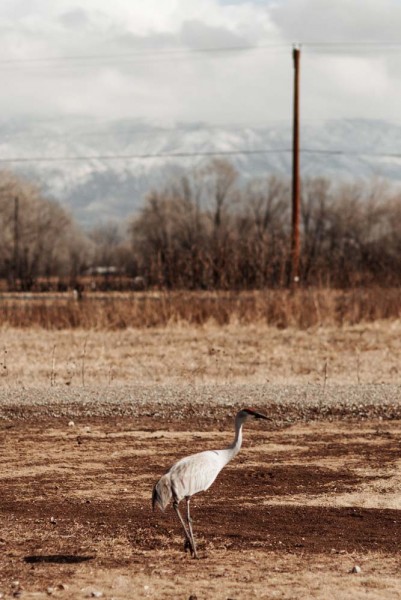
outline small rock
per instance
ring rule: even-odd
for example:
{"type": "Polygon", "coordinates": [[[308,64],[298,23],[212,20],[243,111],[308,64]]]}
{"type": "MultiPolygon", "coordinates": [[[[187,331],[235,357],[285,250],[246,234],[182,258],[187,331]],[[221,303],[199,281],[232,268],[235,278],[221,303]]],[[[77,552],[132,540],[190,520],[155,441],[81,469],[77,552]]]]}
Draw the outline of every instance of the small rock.
{"type": "Polygon", "coordinates": [[[46,592],[48,595],[52,595],[54,592],[54,588],[52,587],[47,587],[46,592]]]}
{"type": "Polygon", "coordinates": [[[71,420],[71,421],[68,422],[68,427],[73,427],[75,426],[75,422],[71,420]]]}
{"type": "Polygon", "coordinates": [[[91,597],[97,598],[101,598],[103,596],[103,592],[99,591],[92,591],[91,593],[91,597]]]}
{"type": "Polygon", "coordinates": [[[56,519],[52,516],[50,519],[50,521],[52,524],[56,524],[56,519]]]}
{"type": "Polygon", "coordinates": [[[17,580],[13,580],[11,583],[11,587],[14,588],[14,589],[19,587],[20,586],[20,582],[17,580]]]}
{"type": "Polygon", "coordinates": [[[350,572],[353,573],[357,574],[361,573],[361,567],[357,565],[354,565],[350,572]]]}

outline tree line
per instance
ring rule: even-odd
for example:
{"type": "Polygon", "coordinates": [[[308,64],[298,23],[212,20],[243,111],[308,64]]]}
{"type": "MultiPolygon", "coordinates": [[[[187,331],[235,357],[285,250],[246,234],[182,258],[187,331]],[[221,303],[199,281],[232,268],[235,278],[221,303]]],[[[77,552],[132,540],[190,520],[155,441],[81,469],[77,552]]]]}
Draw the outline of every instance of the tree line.
{"type": "MultiPolygon", "coordinates": [[[[206,165],[183,175],[158,189],[150,191],[138,212],[123,222],[98,225],[85,232],[60,204],[45,197],[38,187],[8,172],[0,173],[0,276],[10,289],[32,289],[52,278],[73,286],[95,266],[112,267],[116,273],[124,274],[124,287],[139,277],[148,288],[223,290],[276,288],[288,285],[290,262],[291,193],[289,180],[274,175],[243,183],[234,167],[227,160],[215,159],[206,165]]],[[[357,285],[399,285],[401,281],[401,192],[379,181],[372,182],[336,183],[325,178],[309,178],[302,181],[301,222],[301,285],[315,285],[346,288],[357,285]]],[[[117,280],[109,279],[108,286],[117,285],[117,280]]]]}

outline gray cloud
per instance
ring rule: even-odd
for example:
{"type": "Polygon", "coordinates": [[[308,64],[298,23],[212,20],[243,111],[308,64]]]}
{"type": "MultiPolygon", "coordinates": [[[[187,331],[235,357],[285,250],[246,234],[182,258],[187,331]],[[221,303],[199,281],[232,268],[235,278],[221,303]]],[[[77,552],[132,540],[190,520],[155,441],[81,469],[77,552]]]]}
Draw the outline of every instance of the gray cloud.
{"type": "Polygon", "coordinates": [[[399,38],[401,19],[401,3],[397,0],[286,0],[272,6],[271,13],[272,17],[286,39],[295,42],[326,42],[391,41],[397,42],[399,38]]]}
{"type": "MultiPolygon", "coordinates": [[[[0,65],[4,92],[0,97],[0,112],[5,117],[27,114],[43,117],[47,115],[93,115],[100,119],[137,118],[170,122],[176,120],[259,124],[286,118],[290,121],[292,90],[291,42],[325,42],[384,41],[398,38],[401,27],[401,2],[393,0],[285,0],[273,2],[200,0],[106,0],[81,0],[80,5],[70,0],[15,0],[0,4],[0,57],[27,61],[0,65]],[[259,45],[264,49],[237,53],[190,53],[190,48],[259,45]],[[96,55],[98,59],[31,62],[36,58],[96,55]],[[271,43],[288,44],[281,47],[268,47],[271,43]]],[[[400,67],[401,53],[397,51],[337,48],[311,48],[306,45],[302,53],[301,68],[301,106],[304,119],[323,119],[357,115],[375,118],[398,118],[397,98],[401,84],[400,67]]]]}
{"type": "Polygon", "coordinates": [[[73,29],[80,28],[78,29],[86,28],[90,22],[90,19],[87,12],[80,8],[74,8],[60,15],[59,19],[62,24],[67,27],[73,29]]]}
{"type": "Polygon", "coordinates": [[[202,48],[225,47],[235,47],[247,45],[250,42],[245,37],[220,26],[210,26],[198,20],[192,20],[183,22],[180,33],[179,38],[183,45],[189,48],[202,48]]]}

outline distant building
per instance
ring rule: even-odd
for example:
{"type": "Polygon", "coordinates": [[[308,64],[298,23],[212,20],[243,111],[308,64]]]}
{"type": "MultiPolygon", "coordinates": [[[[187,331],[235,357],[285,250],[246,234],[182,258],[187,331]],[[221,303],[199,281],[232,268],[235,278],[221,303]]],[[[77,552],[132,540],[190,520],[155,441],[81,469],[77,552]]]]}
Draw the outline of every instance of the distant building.
{"type": "Polygon", "coordinates": [[[86,273],[88,275],[108,276],[111,275],[111,276],[120,275],[124,272],[123,271],[115,266],[95,266],[89,268],[86,273]]]}

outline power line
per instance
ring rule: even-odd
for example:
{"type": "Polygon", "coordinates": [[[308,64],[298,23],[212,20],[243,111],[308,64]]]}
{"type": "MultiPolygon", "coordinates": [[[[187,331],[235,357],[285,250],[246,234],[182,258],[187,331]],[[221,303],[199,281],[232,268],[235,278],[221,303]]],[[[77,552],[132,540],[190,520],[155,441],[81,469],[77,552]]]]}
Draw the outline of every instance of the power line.
{"type": "Polygon", "coordinates": [[[382,152],[384,153],[377,152],[361,151],[344,150],[330,149],[311,149],[305,148],[301,150],[301,153],[308,154],[323,154],[327,155],[348,156],[354,156],[356,157],[361,156],[383,158],[401,158],[401,153],[382,152]]]}
{"type": "MultiPolygon", "coordinates": [[[[177,152],[133,154],[82,155],[78,156],[50,157],[22,157],[0,158],[0,163],[33,163],[56,162],[92,161],[127,160],[145,160],[163,158],[186,158],[220,156],[258,155],[269,154],[284,154],[292,152],[292,148],[279,148],[275,149],[235,150],[222,151],[217,150],[194,152],[177,152]]],[[[330,149],[319,149],[305,148],[300,150],[300,154],[312,154],[321,155],[367,157],[386,158],[392,158],[401,159],[401,153],[384,153],[330,149]]]]}
{"type": "Polygon", "coordinates": [[[43,162],[81,161],[82,160],[122,160],[129,159],[140,160],[160,158],[180,158],[204,156],[233,155],[261,154],[278,153],[285,153],[291,151],[288,149],[261,149],[259,150],[243,150],[221,151],[184,152],[166,153],[161,152],[159,153],[132,154],[121,155],[117,154],[111,155],[93,155],[69,157],[37,157],[0,158],[0,163],[43,162]]]}
{"type": "Polygon", "coordinates": [[[394,47],[401,48],[401,40],[393,41],[382,41],[378,40],[374,41],[364,40],[359,41],[347,41],[349,42],[341,41],[312,41],[300,42],[299,45],[303,47],[354,47],[372,47],[370,48],[384,47],[389,48],[394,47]]]}
{"type": "MultiPolygon", "coordinates": [[[[0,59],[0,66],[14,65],[35,65],[61,63],[80,63],[88,60],[92,65],[98,61],[118,61],[129,62],[144,58],[189,57],[199,55],[214,55],[246,52],[253,51],[268,51],[287,50],[294,46],[294,42],[277,42],[268,44],[232,46],[189,48],[153,48],[137,50],[131,52],[112,54],[114,53],[74,55],[53,56],[29,58],[18,58],[0,59]]],[[[379,49],[392,50],[401,50],[401,41],[351,41],[347,42],[341,41],[300,41],[295,44],[304,49],[315,49],[357,50],[375,50],[379,49]]]]}
{"type": "Polygon", "coordinates": [[[160,57],[182,55],[213,54],[242,52],[251,51],[281,49],[287,49],[292,45],[288,43],[271,43],[273,44],[257,45],[231,46],[196,48],[174,48],[156,49],[138,50],[128,53],[114,54],[110,53],[106,54],[82,55],[55,56],[32,58],[24,58],[0,59],[0,65],[31,64],[41,63],[95,61],[134,59],[148,57],[160,57]]]}

